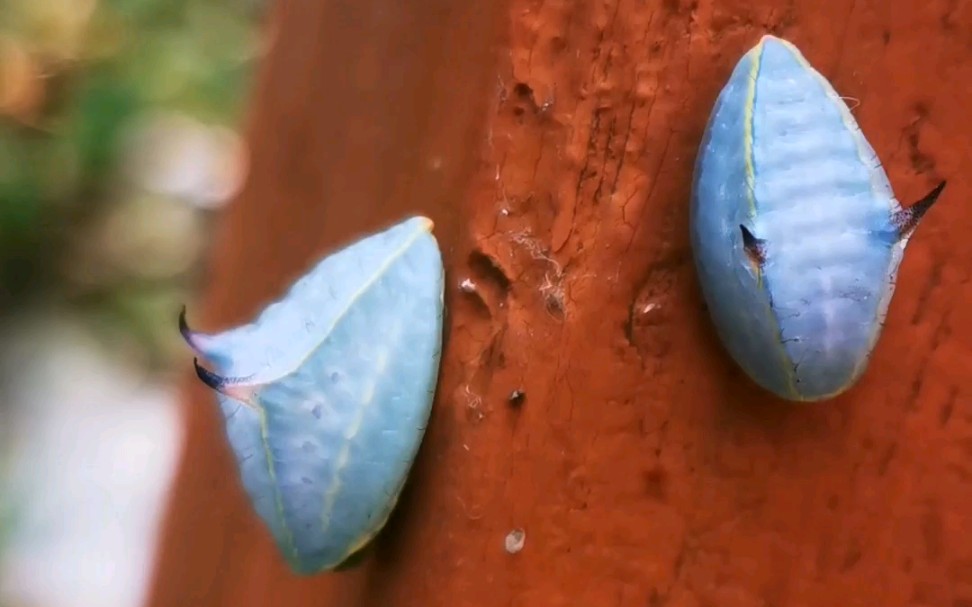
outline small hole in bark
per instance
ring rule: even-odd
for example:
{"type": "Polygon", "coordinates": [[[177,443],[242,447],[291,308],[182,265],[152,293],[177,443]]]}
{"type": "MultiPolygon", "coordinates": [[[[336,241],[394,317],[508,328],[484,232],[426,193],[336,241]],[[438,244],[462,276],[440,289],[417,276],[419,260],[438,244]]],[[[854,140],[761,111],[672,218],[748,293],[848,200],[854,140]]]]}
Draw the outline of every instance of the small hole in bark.
{"type": "Polygon", "coordinates": [[[532,102],[534,98],[533,95],[533,91],[531,87],[525,83],[519,82],[514,86],[513,91],[514,95],[525,101],[529,101],[532,102]]]}
{"type": "Polygon", "coordinates": [[[512,283],[505,273],[494,261],[491,257],[479,250],[475,250],[470,253],[468,260],[468,264],[471,270],[478,275],[489,280],[498,286],[504,295],[508,293],[512,283]]]}

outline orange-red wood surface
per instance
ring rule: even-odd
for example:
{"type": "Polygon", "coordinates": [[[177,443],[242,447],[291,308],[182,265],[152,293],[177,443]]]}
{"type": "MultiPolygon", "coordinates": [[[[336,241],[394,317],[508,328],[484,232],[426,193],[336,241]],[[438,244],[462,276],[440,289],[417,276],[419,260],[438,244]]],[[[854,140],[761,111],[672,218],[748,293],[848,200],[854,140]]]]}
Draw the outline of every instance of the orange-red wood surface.
{"type": "Polygon", "coordinates": [[[562,606],[821,607],[972,606],[972,110],[972,3],[963,1],[757,0],[277,0],[273,10],[270,52],[261,69],[248,130],[251,159],[247,186],[220,222],[199,329],[213,330],[245,322],[324,252],[415,211],[432,216],[447,264],[447,340],[433,417],[406,493],[371,559],[358,570],[301,579],[290,574],[242,494],[211,395],[192,378],[185,383],[188,439],[165,526],[150,606],[425,607],[562,606]],[[800,406],[778,401],[750,384],[720,347],[703,307],[691,262],[687,221],[692,166],[709,110],[737,59],[767,31],[792,40],[848,101],[906,205],[944,178],[950,185],[910,242],[883,335],[862,382],[832,402],[800,406]],[[526,531],[522,552],[507,554],[503,538],[515,527],[526,531]],[[519,407],[507,402],[514,389],[526,391],[519,407]],[[465,278],[476,286],[471,294],[458,289],[465,278]]]}

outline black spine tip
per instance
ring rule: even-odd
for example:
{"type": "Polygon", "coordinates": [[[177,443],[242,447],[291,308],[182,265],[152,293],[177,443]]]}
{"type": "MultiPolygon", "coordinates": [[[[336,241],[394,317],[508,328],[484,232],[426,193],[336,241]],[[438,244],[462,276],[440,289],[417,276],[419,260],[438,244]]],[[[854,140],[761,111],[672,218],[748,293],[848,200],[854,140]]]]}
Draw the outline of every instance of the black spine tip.
{"type": "Polygon", "coordinates": [[[907,208],[902,210],[895,214],[893,221],[898,230],[902,238],[909,236],[914,231],[921,220],[937,201],[948,182],[944,179],[930,192],[925,196],[907,208]]]}
{"type": "Polygon", "coordinates": [[[181,333],[185,340],[191,342],[192,336],[192,332],[187,322],[186,315],[187,310],[185,305],[183,305],[180,311],[178,320],[180,333],[181,333]]]}
{"type": "Polygon", "coordinates": [[[221,391],[225,383],[223,378],[208,370],[201,366],[198,361],[198,358],[194,358],[193,362],[195,371],[198,378],[207,386],[217,391],[221,391]]]}
{"type": "Polygon", "coordinates": [[[764,241],[756,237],[752,233],[745,225],[740,224],[739,226],[742,236],[743,243],[746,253],[754,264],[758,265],[762,264],[765,260],[764,241]]]}
{"type": "Polygon", "coordinates": [[[911,209],[914,215],[914,221],[917,222],[936,202],[947,184],[947,180],[943,180],[927,195],[912,206],[911,209]]]}
{"type": "Polygon", "coordinates": [[[739,226],[742,235],[744,246],[748,248],[752,248],[757,246],[759,241],[745,225],[740,224],[739,226]]]}

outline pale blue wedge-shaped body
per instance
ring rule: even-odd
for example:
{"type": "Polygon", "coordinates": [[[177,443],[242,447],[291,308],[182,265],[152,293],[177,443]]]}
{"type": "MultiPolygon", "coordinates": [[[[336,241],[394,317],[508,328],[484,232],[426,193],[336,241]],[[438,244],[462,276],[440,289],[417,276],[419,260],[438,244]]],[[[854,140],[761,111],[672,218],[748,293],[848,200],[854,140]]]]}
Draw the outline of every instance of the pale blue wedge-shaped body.
{"type": "Polygon", "coordinates": [[[880,162],[839,95],[791,43],[766,35],[737,65],[713,108],[696,163],[691,208],[691,241],[702,290],[717,331],[727,350],[752,379],[778,396],[797,402],[828,399],[852,386],[864,370],[880,332],[894,288],[895,277],[910,233],[902,233],[894,220],[902,211],[880,162]],[[741,225],[761,242],[764,257],[759,263],[746,253],[741,225]]]}
{"type": "Polygon", "coordinates": [[[211,337],[186,331],[191,345],[213,363],[215,377],[203,378],[216,388],[231,447],[236,454],[244,488],[294,571],[304,574],[336,568],[370,542],[384,525],[396,502],[424,434],[437,381],[441,343],[443,303],[443,269],[440,253],[427,219],[416,216],[331,254],[295,283],[283,299],[269,306],[253,323],[211,337]]]}

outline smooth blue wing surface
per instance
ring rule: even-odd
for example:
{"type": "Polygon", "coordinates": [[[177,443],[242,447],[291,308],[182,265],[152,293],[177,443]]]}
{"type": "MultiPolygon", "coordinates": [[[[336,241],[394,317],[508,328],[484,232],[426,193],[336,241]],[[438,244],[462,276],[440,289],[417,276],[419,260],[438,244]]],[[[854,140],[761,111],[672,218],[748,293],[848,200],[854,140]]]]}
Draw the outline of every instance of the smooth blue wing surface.
{"type": "Polygon", "coordinates": [[[702,290],[720,338],[733,358],[760,385],[783,398],[799,401],[824,400],[842,392],[854,384],[864,370],[883,325],[903,251],[920,217],[936,200],[942,186],[910,209],[901,209],[880,162],[839,95],[791,43],[767,35],[740,60],[716,101],[696,161],[690,217],[693,252],[702,290]]]}
{"type": "Polygon", "coordinates": [[[238,460],[242,481],[260,518],[264,520],[292,568],[301,574],[333,569],[364,547],[381,529],[393,509],[424,434],[437,381],[441,343],[444,283],[441,256],[428,219],[416,216],[331,254],[293,285],[284,298],[266,308],[253,323],[208,337],[182,327],[191,346],[214,363],[214,372],[196,366],[202,380],[215,389],[225,418],[227,435],[238,460]]]}

